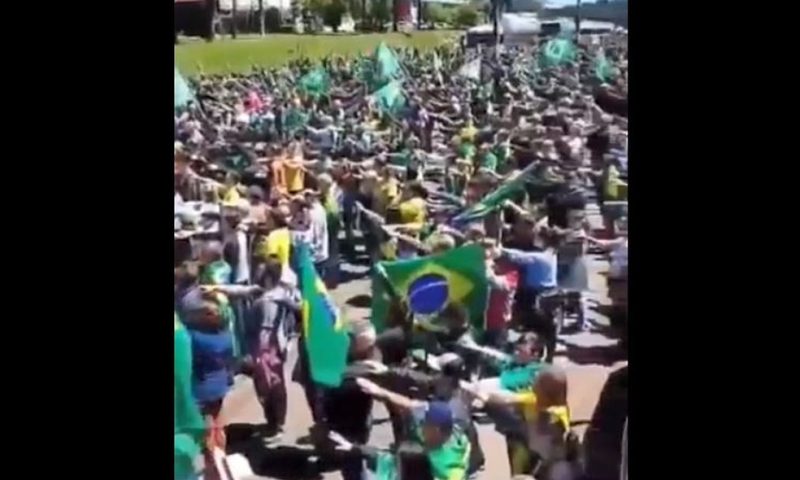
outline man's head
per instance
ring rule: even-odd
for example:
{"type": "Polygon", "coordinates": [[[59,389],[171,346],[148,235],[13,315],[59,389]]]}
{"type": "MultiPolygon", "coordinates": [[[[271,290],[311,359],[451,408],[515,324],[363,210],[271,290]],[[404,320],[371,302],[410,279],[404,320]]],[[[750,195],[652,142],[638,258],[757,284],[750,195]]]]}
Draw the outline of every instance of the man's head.
{"type": "Polygon", "coordinates": [[[567,405],[567,378],[563,369],[553,365],[548,365],[539,372],[533,385],[533,391],[537,399],[537,409],[542,410],[555,406],[567,405]]]}
{"type": "Polygon", "coordinates": [[[429,402],[425,415],[422,427],[422,437],[424,447],[429,450],[438,448],[446,442],[452,434],[454,422],[452,410],[447,403],[439,401],[429,402]]]}
{"type": "Polygon", "coordinates": [[[262,286],[267,289],[274,287],[279,284],[282,276],[282,265],[280,259],[275,255],[270,255],[264,264],[263,275],[261,279],[262,286]]]}
{"type": "Polygon", "coordinates": [[[214,240],[206,242],[201,248],[201,251],[199,257],[199,261],[201,265],[207,265],[223,259],[223,247],[221,242],[214,240]]]}
{"type": "Polygon", "coordinates": [[[333,180],[330,174],[322,173],[317,178],[320,190],[323,195],[327,195],[330,191],[333,184],[333,180]]]}
{"type": "Polygon", "coordinates": [[[265,196],[264,190],[261,187],[253,185],[248,188],[247,195],[248,201],[253,205],[258,205],[264,202],[265,196]]]}
{"type": "Polygon", "coordinates": [[[445,234],[441,234],[436,236],[431,246],[431,253],[435,254],[444,252],[455,248],[456,244],[455,239],[450,235],[445,234]]]}
{"type": "Polygon", "coordinates": [[[352,341],[350,347],[350,356],[354,359],[368,359],[372,357],[375,350],[377,336],[376,331],[372,323],[366,320],[354,321],[350,323],[350,332],[352,337],[352,341]]]}
{"type": "Polygon", "coordinates": [[[527,332],[518,339],[514,346],[514,352],[515,360],[520,363],[528,363],[541,360],[544,344],[536,333],[531,332],[527,332]]]}
{"type": "Polygon", "coordinates": [[[176,289],[186,288],[187,287],[193,285],[197,282],[199,275],[199,267],[197,262],[187,261],[179,265],[174,271],[175,285],[176,289]]]}

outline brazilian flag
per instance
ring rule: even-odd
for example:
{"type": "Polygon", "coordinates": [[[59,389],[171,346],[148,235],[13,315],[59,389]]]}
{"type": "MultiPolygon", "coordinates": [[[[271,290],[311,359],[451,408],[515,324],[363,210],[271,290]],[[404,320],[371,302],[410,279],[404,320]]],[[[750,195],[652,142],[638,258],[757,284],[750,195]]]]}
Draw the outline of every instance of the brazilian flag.
{"type": "Polygon", "coordinates": [[[421,318],[434,316],[440,312],[449,304],[462,305],[469,313],[471,325],[479,331],[484,330],[484,319],[488,290],[485,268],[485,250],[479,245],[467,245],[443,253],[416,259],[387,262],[380,262],[377,266],[372,283],[372,321],[377,331],[381,333],[385,328],[390,303],[395,296],[404,303],[412,314],[421,318]]]}
{"type": "Polygon", "coordinates": [[[302,244],[299,251],[300,281],[302,288],[303,307],[302,317],[303,331],[309,362],[311,376],[314,381],[328,387],[338,387],[341,383],[346,366],[350,340],[342,316],[328,293],[324,284],[316,272],[308,246],[302,244]]]}

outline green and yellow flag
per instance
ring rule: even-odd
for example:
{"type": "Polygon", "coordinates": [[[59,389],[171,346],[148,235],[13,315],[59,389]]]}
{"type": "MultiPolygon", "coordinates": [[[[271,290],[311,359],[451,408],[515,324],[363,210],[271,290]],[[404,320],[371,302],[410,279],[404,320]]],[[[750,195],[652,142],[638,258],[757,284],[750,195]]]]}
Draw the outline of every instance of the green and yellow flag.
{"type": "Polygon", "coordinates": [[[479,331],[484,330],[484,319],[488,290],[485,267],[485,250],[479,245],[468,245],[439,254],[415,259],[378,263],[372,282],[372,321],[377,331],[383,331],[386,327],[386,319],[392,298],[396,296],[407,306],[412,314],[422,317],[437,315],[449,304],[461,305],[468,311],[471,325],[479,331]]]}
{"type": "Polygon", "coordinates": [[[305,346],[307,350],[312,379],[316,382],[329,387],[339,387],[346,367],[350,341],[344,320],[315,269],[308,246],[302,245],[299,252],[300,264],[300,282],[302,287],[303,309],[302,317],[305,346]]]}
{"type": "Polygon", "coordinates": [[[205,431],[205,423],[192,394],[192,364],[191,341],[187,331],[174,313],[174,451],[174,458],[175,480],[182,480],[194,477],[194,461],[199,454],[205,431]]]}

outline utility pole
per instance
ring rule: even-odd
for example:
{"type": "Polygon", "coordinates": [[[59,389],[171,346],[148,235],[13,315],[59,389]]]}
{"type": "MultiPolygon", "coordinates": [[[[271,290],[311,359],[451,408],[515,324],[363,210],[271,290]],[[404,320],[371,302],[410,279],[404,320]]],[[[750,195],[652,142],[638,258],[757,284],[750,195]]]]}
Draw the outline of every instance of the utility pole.
{"type": "Polygon", "coordinates": [[[500,0],[492,0],[492,6],[493,28],[493,32],[495,39],[495,44],[499,43],[499,24],[500,0]]]}
{"type": "Polygon", "coordinates": [[[238,9],[238,4],[237,0],[232,0],[232,7],[231,34],[233,39],[237,39],[237,25],[236,25],[238,9]]]}
{"type": "Polygon", "coordinates": [[[258,0],[259,27],[260,35],[263,36],[265,35],[265,14],[263,0],[258,0]]]}
{"type": "Polygon", "coordinates": [[[580,39],[580,32],[581,14],[581,10],[582,0],[576,0],[576,17],[575,21],[576,35],[577,35],[576,40],[576,44],[580,39]]]}

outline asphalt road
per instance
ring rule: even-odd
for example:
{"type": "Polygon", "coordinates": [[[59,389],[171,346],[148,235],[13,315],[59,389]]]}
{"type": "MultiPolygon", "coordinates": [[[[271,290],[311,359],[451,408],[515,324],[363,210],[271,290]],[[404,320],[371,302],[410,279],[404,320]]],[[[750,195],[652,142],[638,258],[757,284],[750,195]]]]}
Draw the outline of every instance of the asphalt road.
{"type": "MultiPolygon", "coordinates": [[[[597,402],[600,391],[609,373],[627,363],[617,347],[617,340],[608,336],[608,319],[596,311],[596,306],[608,303],[602,274],[607,268],[607,263],[598,257],[594,257],[591,267],[589,302],[590,310],[589,317],[596,327],[593,332],[583,332],[571,335],[564,335],[560,343],[555,362],[566,368],[569,384],[569,403],[574,420],[589,420],[597,402]]],[[[246,455],[259,479],[314,479],[335,480],[342,479],[338,471],[326,471],[312,458],[307,461],[307,454],[288,447],[280,451],[267,448],[257,435],[251,435],[255,427],[265,421],[250,380],[245,377],[238,377],[235,386],[226,399],[223,410],[224,421],[228,424],[229,453],[236,452],[246,455]]],[[[365,318],[369,309],[354,307],[347,302],[355,297],[369,295],[371,283],[366,275],[368,267],[343,264],[342,269],[347,280],[330,293],[348,318],[365,318]]],[[[493,425],[479,425],[479,436],[486,458],[485,468],[477,477],[481,480],[501,480],[510,478],[504,438],[494,430],[493,425]]],[[[281,444],[292,444],[293,440],[306,434],[312,422],[302,390],[298,384],[290,382],[288,387],[289,401],[286,433],[281,444]]],[[[388,446],[393,439],[387,413],[382,405],[376,403],[371,441],[373,446],[388,446]]],[[[292,348],[286,371],[290,373],[296,358],[296,349],[292,348]]],[[[577,431],[581,436],[585,427],[578,427],[577,431]]]]}

